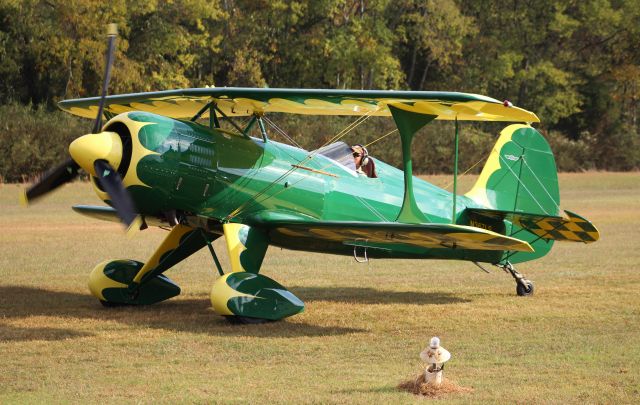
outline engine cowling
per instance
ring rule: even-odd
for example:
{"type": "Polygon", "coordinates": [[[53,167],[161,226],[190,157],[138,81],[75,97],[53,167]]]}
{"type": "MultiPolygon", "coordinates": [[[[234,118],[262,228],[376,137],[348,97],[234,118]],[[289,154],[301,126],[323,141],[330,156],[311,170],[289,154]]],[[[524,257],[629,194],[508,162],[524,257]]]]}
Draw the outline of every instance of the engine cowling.
{"type": "MultiPolygon", "coordinates": [[[[149,215],[157,215],[180,208],[188,209],[184,201],[195,204],[210,195],[214,187],[217,164],[215,157],[215,143],[211,140],[213,135],[205,128],[201,128],[195,124],[181,121],[146,112],[127,112],[114,117],[104,126],[104,132],[116,134],[121,143],[121,159],[114,165],[122,178],[124,185],[134,201],[138,213],[149,215]],[[198,172],[196,176],[185,173],[184,162],[186,157],[193,159],[194,151],[198,153],[198,172]]],[[[92,181],[96,192],[103,201],[109,203],[109,197],[96,177],[92,175],[92,181]]]]}

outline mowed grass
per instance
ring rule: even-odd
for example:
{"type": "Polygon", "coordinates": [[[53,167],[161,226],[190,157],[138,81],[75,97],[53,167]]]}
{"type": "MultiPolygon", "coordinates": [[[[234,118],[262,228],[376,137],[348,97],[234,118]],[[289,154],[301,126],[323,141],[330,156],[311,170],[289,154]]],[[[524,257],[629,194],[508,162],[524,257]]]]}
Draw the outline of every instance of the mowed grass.
{"type": "MultiPolygon", "coordinates": [[[[421,400],[396,388],[397,384],[415,373],[420,363],[418,354],[436,334],[453,356],[445,371],[446,377],[474,391],[447,395],[446,401],[465,403],[640,403],[640,174],[587,173],[561,175],[562,206],[591,219],[601,231],[601,240],[593,245],[559,243],[546,258],[517,267],[536,283],[534,297],[517,298],[513,278],[496,269],[487,275],[468,262],[375,260],[363,266],[351,258],[269,249],[262,272],[287,286],[307,304],[305,313],[283,321],[264,325],[231,326],[210,310],[209,290],[217,275],[207,250],[203,250],[166,273],[182,287],[182,296],[150,307],[105,309],[87,291],[87,273],[104,259],[129,258],[145,261],[167,232],[152,228],[127,241],[118,225],[85,218],[69,210],[72,204],[98,202],[88,183],[72,183],[27,210],[17,205],[18,185],[0,185],[1,222],[0,261],[0,403],[134,402],[139,403],[212,402],[237,403],[405,403],[421,400]]],[[[436,176],[428,179],[444,186],[450,177],[436,176]]],[[[222,239],[214,244],[226,265],[222,239]]],[[[465,178],[462,183],[468,186],[474,178],[465,178]]]]}

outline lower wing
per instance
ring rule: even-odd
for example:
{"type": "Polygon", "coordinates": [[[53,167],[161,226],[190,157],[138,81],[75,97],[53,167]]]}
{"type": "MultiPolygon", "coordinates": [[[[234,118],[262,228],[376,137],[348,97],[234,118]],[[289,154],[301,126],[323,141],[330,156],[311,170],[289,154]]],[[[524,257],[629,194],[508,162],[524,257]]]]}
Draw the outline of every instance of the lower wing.
{"type": "Polygon", "coordinates": [[[341,243],[347,245],[359,245],[364,243],[387,244],[392,245],[403,244],[428,248],[515,251],[532,252],[533,248],[526,242],[515,238],[502,235],[485,229],[463,225],[430,223],[426,224],[409,224],[390,222],[324,221],[290,217],[284,217],[271,213],[264,213],[253,218],[250,225],[257,226],[269,229],[270,234],[279,234],[290,237],[309,238],[341,243]]]}

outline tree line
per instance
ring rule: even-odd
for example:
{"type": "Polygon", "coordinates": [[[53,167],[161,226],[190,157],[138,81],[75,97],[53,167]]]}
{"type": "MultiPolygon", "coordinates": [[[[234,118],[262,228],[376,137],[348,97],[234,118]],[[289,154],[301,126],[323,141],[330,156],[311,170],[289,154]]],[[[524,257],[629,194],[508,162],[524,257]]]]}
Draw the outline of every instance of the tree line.
{"type": "MultiPolygon", "coordinates": [[[[640,89],[640,8],[635,0],[310,0],[153,0],[142,2],[127,0],[0,0],[0,175],[6,181],[17,181],[37,174],[54,162],[62,160],[68,140],[89,130],[89,122],[65,116],[55,109],[58,100],[98,95],[104,70],[105,26],[108,21],[118,23],[119,35],[110,93],[138,92],[210,85],[230,86],[463,91],[487,95],[536,112],[543,122],[539,126],[553,145],[561,170],[637,170],[640,166],[638,108],[640,89]]],[[[417,172],[451,172],[453,129],[443,125],[430,125],[415,146],[414,163],[417,172]]],[[[328,122],[326,117],[278,117],[291,136],[306,147],[318,146],[346,122],[343,118],[328,122]]],[[[466,123],[462,126],[461,167],[469,167],[487,154],[501,127],[466,123]]],[[[372,142],[385,134],[392,124],[372,118],[351,136],[360,143],[372,142]]],[[[374,155],[393,161],[399,156],[397,137],[389,137],[372,146],[374,155]]]]}

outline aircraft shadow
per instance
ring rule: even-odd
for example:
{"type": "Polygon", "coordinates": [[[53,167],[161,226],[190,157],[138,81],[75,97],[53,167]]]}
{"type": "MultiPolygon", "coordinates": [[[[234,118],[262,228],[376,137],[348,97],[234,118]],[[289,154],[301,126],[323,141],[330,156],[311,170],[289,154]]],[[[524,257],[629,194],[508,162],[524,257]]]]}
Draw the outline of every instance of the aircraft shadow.
{"type": "Polygon", "coordinates": [[[384,304],[395,303],[421,305],[439,305],[472,302],[471,300],[446,293],[430,292],[400,291],[388,291],[365,287],[291,287],[290,290],[303,301],[307,302],[314,301],[327,301],[345,303],[370,304],[384,304]]]}
{"type": "Polygon", "coordinates": [[[51,341],[92,336],[92,334],[86,332],[76,331],[70,329],[56,328],[26,328],[0,324],[0,342],[24,341],[41,340],[51,341]]]}
{"type": "Polygon", "coordinates": [[[291,322],[286,320],[258,325],[231,325],[226,320],[212,312],[208,296],[201,299],[176,299],[149,306],[104,308],[89,293],[84,294],[21,286],[0,286],[0,341],[57,340],[93,335],[89,333],[76,331],[70,329],[48,328],[19,328],[9,325],[3,324],[2,320],[10,320],[37,316],[68,317],[72,318],[121,322],[125,324],[182,332],[199,333],[211,335],[268,338],[272,337],[291,338],[303,336],[327,336],[366,332],[364,329],[313,325],[303,323],[291,322]]]}

